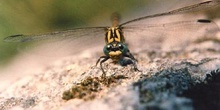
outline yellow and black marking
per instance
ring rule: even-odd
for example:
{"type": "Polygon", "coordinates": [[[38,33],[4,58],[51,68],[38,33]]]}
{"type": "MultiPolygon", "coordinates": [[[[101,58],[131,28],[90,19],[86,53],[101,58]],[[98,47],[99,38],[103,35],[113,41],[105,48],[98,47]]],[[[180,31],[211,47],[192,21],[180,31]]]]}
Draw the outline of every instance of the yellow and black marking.
{"type": "Polygon", "coordinates": [[[107,29],[105,40],[106,44],[108,44],[114,42],[119,42],[124,43],[125,42],[125,38],[124,38],[122,30],[118,27],[111,27],[107,29]]]}
{"type": "Polygon", "coordinates": [[[117,62],[120,57],[122,53],[121,51],[111,51],[113,52],[109,52],[109,57],[114,61],[112,62],[117,62]]]}

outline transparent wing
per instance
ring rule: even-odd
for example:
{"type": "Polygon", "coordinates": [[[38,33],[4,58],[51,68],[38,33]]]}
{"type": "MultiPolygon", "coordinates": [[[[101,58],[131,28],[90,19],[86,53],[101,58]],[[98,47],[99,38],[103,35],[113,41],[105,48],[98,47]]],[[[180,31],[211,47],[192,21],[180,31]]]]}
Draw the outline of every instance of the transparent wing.
{"type": "Polygon", "coordinates": [[[32,50],[34,51],[34,55],[36,53],[45,56],[60,56],[73,54],[100,45],[100,48],[103,48],[104,42],[104,36],[106,27],[89,27],[85,28],[78,28],[71,30],[55,32],[45,34],[33,35],[16,35],[10,36],[5,38],[4,41],[9,42],[18,42],[19,44],[19,50],[23,52],[24,51],[26,52],[32,50]]]}
{"type": "Polygon", "coordinates": [[[136,19],[131,20],[123,23],[120,25],[121,27],[131,24],[135,22],[136,23],[138,21],[140,21],[152,18],[160,17],[165,16],[178,14],[190,12],[204,10],[208,8],[212,8],[219,5],[220,3],[220,1],[216,0],[209,0],[211,1],[207,1],[192,5],[181,8],[166,12],[155,14],[146,16],[140,17],[136,19]]]}
{"type": "Polygon", "coordinates": [[[85,36],[89,34],[99,32],[101,29],[102,31],[106,28],[104,27],[88,27],[84,28],[77,28],[72,30],[60,31],[44,34],[34,35],[21,35],[23,34],[17,35],[13,35],[5,38],[4,41],[9,42],[24,42],[44,40],[59,39],[73,38],[76,39],[74,38],[79,38],[83,36],[85,36]]]}
{"type": "Polygon", "coordinates": [[[193,41],[199,37],[214,37],[217,32],[219,32],[219,27],[213,21],[205,19],[203,19],[204,17],[202,13],[201,15],[201,12],[207,9],[209,9],[220,4],[220,1],[208,1],[200,3],[194,5],[188,6],[171,11],[166,12],[147,16],[142,17],[123,23],[120,25],[123,29],[127,42],[132,46],[129,47],[133,48],[137,48],[154,49],[161,48],[166,50],[169,49],[174,49],[179,47],[177,46],[187,46],[189,42],[193,41]],[[187,13],[189,12],[195,12],[193,13],[187,13]],[[161,41],[165,41],[163,43],[163,45],[161,41]],[[147,45],[150,43],[152,45],[147,45]],[[170,42],[165,42],[168,41],[170,42]]]}
{"type": "Polygon", "coordinates": [[[179,47],[177,46],[187,46],[188,44],[189,43],[202,38],[207,37],[216,37],[216,35],[220,30],[218,26],[217,26],[215,22],[208,20],[204,20],[200,19],[200,20],[177,21],[173,22],[167,22],[156,24],[151,24],[145,25],[147,24],[139,25],[135,25],[127,27],[124,27],[124,33],[126,40],[131,46],[133,48],[157,49],[161,49],[162,48],[166,50],[169,49],[175,49],[179,47]],[[164,42],[163,43],[163,44],[160,43],[164,42]],[[150,44],[152,45],[147,45],[150,44]]]}

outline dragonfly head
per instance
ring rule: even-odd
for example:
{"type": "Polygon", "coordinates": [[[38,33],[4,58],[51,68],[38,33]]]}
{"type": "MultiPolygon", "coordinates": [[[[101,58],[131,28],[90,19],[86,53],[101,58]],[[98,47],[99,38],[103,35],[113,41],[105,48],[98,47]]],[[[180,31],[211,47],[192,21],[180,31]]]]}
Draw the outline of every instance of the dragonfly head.
{"type": "Polygon", "coordinates": [[[113,61],[117,61],[124,55],[128,52],[128,49],[126,45],[120,42],[112,42],[114,43],[110,43],[106,45],[105,46],[103,50],[105,55],[110,57],[113,61]]]}

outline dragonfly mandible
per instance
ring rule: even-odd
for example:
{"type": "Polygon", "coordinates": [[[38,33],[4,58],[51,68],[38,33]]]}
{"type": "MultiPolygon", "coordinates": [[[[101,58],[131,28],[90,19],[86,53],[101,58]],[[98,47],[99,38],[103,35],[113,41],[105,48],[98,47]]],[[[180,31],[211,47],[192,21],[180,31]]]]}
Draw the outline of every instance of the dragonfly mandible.
{"type": "Polygon", "coordinates": [[[103,73],[105,76],[105,72],[103,68],[103,63],[109,59],[112,59],[114,63],[118,63],[123,66],[125,66],[131,64],[133,65],[134,70],[138,71],[137,65],[137,61],[131,53],[128,48],[125,42],[125,38],[124,33],[125,32],[130,30],[135,31],[135,29],[147,30],[153,27],[168,28],[170,24],[173,25],[180,23],[188,23],[192,25],[204,25],[202,26],[211,25],[216,25],[211,20],[205,19],[198,19],[186,21],[175,22],[174,24],[170,23],[159,24],[153,25],[146,25],[148,24],[139,25],[141,21],[142,22],[149,19],[158,18],[164,16],[172,15],[190,12],[193,11],[201,10],[219,5],[220,1],[214,1],[211,0],[207,1],[188,6],[177,9],[170,11],[165,12],[141,17],[119,24],[117,18],[114,19],[112,27],[100,26],[102,27],[91,27],[77,28],[70,30],[54,32],[45,34],[33,35],[22,35],[24,34],[17,35],[13,35],[5,38],[4,41],[9,42],[23,42],[38,41],[50,39],[69,39],[74,40],[85,37],[86,36],[90,37],[91,33],[95,35],[96,36],[100,37],[99,34],[105,34],[105,45],[103,49],[103,51],[105,55],[100,57],[97,61],[96,64],[100,63],[100,66],[103,73]]]}

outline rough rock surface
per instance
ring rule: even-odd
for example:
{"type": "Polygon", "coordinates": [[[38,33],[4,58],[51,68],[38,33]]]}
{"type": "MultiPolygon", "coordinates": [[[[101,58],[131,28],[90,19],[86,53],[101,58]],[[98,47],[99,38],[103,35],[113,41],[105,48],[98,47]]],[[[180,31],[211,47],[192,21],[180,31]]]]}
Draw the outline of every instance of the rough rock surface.
{"type": "Polygon", "coordinates": [[[10,109],[15,110],[22,110],[26,109],[37,110],[52,110],[56,109],[67,110],[134,110],[140,109],[141,110],[149,109],[154,110],[188,110],[199,109],[197,110],[220,108],[220,94],[219,77],[220,59],[220,40],[218,35],[209,38],[203,37],[191,38],[191,36],[180,41],[176,40],[175,46],[172,42],[175,41],[171,38],[164,40],[157,40],[145,43],[150,46],[133,52],[136,59],[138,59],[138,67],[141,72],[134,71],[132,66],[121,67],[121,66],[113,64],[109,60],[104,66],[107,76],[103,79],[101,78],[102,72],[99,66],[94,66],[99,54],[88,56],[78,55],[63,59],[46,67],[40,72],[30,74],[22,75],[22,73],[16,73],[22,76],[0,91],[0,110],[6,110],[10,109]],[[169,46],[172,47],[174,46],[178,49],[165,49],[169,46]],[[179,44],[187,44],[185,47],[179,44]]]}

